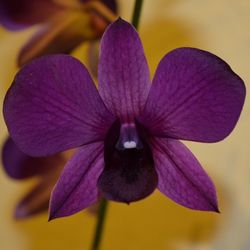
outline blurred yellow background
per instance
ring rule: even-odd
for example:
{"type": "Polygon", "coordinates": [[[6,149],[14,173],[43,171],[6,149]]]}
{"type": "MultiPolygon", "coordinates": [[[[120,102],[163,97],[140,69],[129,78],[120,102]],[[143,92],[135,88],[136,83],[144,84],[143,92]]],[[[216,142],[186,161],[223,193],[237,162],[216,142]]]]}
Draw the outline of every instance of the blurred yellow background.
{"type": "MultiPolygon", "coordinates": [[[[221,214],[193,211],[175,204],[158,192],[146,199],[128,206],[123,204],[115,203],[110,203],[105,228],[102,250],[206,250],[212,249],[221,250],[250,250],[250,244],[249,232],[250,228],[250,136],[250,105],[248,95],[240,121],[230,137],[222,142],[214,144],[186,143],[195,154],[214,181],[218,191],[220,209],[221,214]]],[[[140,32],[152,74],[163,55],[172,49],[183,46],[196,47],[207,50],[219,56],[229,63],[234,71],[242,77],[248,88],[250,81],[250,0],[245,0],[145,0],[140,26],[140,32]]],[[[16,203],[28,188],[32,185],[32,181],[24,182],[17,182],[9,179],[0,168],[0,250],[7,250],[78,250],[89,249],[95,224],[95,217],[87,212],[81,212],[73,216],[53,221],[48,223],[46,214],[40,215],[27,220],[15,222],[11,217],[16,203]]],[[[16,71],[15,62],[18,50],[30,36],[34,29],[27,30],[23,32],[11,33],[0,29],[0,91],[1,103],[16,71]]],[[[123,18],[130,20],[134,1],[120,0],[120,11],[123,18]]],[[[73,54],[85,62],[86,46],[81,46],[73,54]]],[[[7,131],[1,116],[1,142],[6,137],[7,131]]]]}

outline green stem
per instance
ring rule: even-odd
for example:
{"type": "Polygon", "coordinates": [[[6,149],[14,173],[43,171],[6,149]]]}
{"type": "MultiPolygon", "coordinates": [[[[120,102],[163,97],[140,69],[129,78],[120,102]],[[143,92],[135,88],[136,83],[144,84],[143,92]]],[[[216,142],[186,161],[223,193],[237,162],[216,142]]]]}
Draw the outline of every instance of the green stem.
{"type": "MultiPolygon", "coordinates": [[[[105,217],[107,209],[108,202],[107,200],[103,198],[100,203],[100,205],[98,213],[97,223],[95,231],[95,235],[93,241],[92,247],[91,250],[99,250],[102,236],[105,219],[105,217]]],[[[139,22],[142,8],[143,0],[136,0],[134,8],[133,16],[132,21],[133,26],[137,29],[138,29],[139,22]]]]}
{"type": "Polygon", "coordinates": [[[134,7],[134,9],[132,21],[133,26],[137,29],[138,29],[139,21],[141,13],[143,2],[143,0],[136,0],[134,7]]]}
{"type": "Polygon", "coordinates": [[[108,202],[107,200],[103,198],[100,203],[100,205],[98,213],[98,218],[96,227],[95,234],[93,241],[92,248],[90,249],[94,250],[98,250],[100,246],[101,239],[104,225],[105,217],[107,209],[108,202]]]}

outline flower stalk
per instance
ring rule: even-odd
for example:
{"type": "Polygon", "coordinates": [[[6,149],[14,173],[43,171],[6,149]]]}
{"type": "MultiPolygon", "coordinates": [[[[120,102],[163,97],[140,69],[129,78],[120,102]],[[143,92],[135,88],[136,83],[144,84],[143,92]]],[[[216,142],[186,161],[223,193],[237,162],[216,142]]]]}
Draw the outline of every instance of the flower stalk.
{"type": "Polygon", "coordinates": [[[136,0],[135,2],[133,14],[132,21],[133,26],[137,29],[138,29],[140,17],[141,16],[141,12],[143,3],[143,0],[136,0]]]}
{"type": "Polygon", "coordinates": [[[98,218],[96,228],[95,234],[91,250],[98,250],[100,245],[103,230],[106,214],[107,210],[108,202],[107,200],[103,198],[100,203],[100,205],[98,214],[98,218]]]}

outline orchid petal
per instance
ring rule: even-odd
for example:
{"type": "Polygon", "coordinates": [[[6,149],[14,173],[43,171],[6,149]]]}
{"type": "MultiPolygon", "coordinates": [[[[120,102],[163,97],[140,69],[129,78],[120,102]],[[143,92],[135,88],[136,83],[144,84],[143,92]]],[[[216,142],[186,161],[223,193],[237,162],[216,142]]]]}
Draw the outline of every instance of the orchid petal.
{"type": "Polygon", "coordinates": [[[46,180],[42,179],[18,204],[15,210],[15,215],[14,215],[16,219],[24,219],[33,215],[34,215],[47,211],[49,207],[49,201],[51,192],[56,182],[56,179],[50,179],[46,180]]]}
{"type": "Polygon", "coordinates": [[[67,164],[58,181],[52,193],[50,204],[50,219],[71,215],[97,202],[98,201],[98,197],[97,180],[102,171],[104,166],[103,155],[103,143],[99,142],[86,145],[79,149],[79,150],[71,159],[67,164]]]}
{"type": "Polygon", "coordinates": [[[113,116],[109,113],[103,103],[87,70],[78,60],[66,55],[57,55],[53,56],[46,56],[36,60],[25,66],[17,75],[12,86],[7,93],[4,104],[4,117],[11,136],[21,150],[26,153],[33,156],[44,156],[52,154],[82,145],[91,142],[103,140],[107,131],[114,120],[113,116]]]}
{"type": "Polygon", "coordinates": [[[22,65],[35,58],[44,55],[48,54],[65,53],[69,53],[77,46],[84,41],[93,39],[97,37],[96,33],[91,26],[89,14],[84,12],[68,11],[64,11],[66,12],[61,12],[54,16],[50,21],[43,24],[33,36],[24,46],[21,51],[19,55],[18,61],[18,65],[22,65]]]}
{"type": "MultiPolygon", "coordinates": [[[[102,2],[104,4],[111,10],[115,13],[117,13],[118,9],[117,2],[116,0],[102,0],[99,2],[102,2]]],[[[82,2],[91,1],[89,0],[82,0],[82,2]]]]}
{"type": "Polygon", "coordinates": [[[144,106],[150,86],[150,80],[149,71],[143,49],[139,36],[133,26],[121,19],[120,18],[108,27],[103,36],[100,48],[100,58],[98,70],[99,86],[99,91],[101,96],[109,110],[123,121],[131,121],[140,113],[144,106]]]}
{"type": "MultiPolygon", "coordinates": [[[[48,211],[49,205],[50,196],[53,188],[54,187],[62,169],[66,163],[66,159],[64,154],[71,154],[71,152],[66,152],[62,154],[60,154],[61,159],[62,160],[53,165],[50,165],[50,169],[43,173],[43,175],[39,176],[40,179],[38,183],[18,204],[15,210],[15,218],[18,219],[23,219],[43,212],[48,211]]],[[[49,158],[51,157],[47,157],[47,159],[49,158]]]]}
{"type": "Polygon", "coordinates": [[[60,11],[61,7],[51,0],[38,0],[34,1],[26,0],[0,0],[0,24],[7,28],[11,30],[16,30],[28,27],[28,26],[44,21],[48,18],[52,16],[59,11],[60,11]]]}
{"type": "Polygon", "coordinates": [[[242,109],[245,97],[245,87],[243,81],[231,69],[223,60],[208,52],[191,48],[179,48],[167,54],[160,63],[157,69],[144,111],[142,115],[139,119],[142,124],[144,124],[152,134],[156,136],[205,142],[215,142],[223,139],[230,134],[237,122],[242,109]]]}
{"type": "Polygon", "coordinates": [[[158,139],[154,138],[152,143],[152,147],[155,165],[158,173],[158,189],[164,194],[177,203],[192,209],[218,212],[217,198],[215,188],[211,180],[192,153],[188,149],[184,144],[177,140],[171,139],[158,139]]]}
{"type": "Polygon", "coordinates": [[[2,156],[3,166],[6,172],[11,178],[18,179],[23,179],[28,178],[34,176],[42,175],[50,170],[50,169],[55,167],[63,161],[63,159],[60,155],[56,155],[48,157],[39,157],[37,158],[31,157],[23,153],[16,145],[10,137],[5,142],[2,151],[2,156]]]}

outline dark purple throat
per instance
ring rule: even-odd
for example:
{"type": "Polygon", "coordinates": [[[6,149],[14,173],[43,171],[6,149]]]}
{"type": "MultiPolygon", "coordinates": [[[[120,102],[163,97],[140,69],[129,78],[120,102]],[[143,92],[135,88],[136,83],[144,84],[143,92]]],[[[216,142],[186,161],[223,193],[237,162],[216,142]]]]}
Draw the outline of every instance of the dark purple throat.
{"type": "Polygon", "coordinates": [[[150,148],[147,142],[147,137],[142,127],[138,124],[133,123],[127,124],[122,124],[117,120],[110,129],[106,137],[104,147],[104,154],[105,166],[103,171],[98,180],[98,186],[102,195],[106,198],[111,200],[129,203],[130,202],[142,199],[151,194],[156,188],[158,181],[157,173],[156,172],[152,155],[150,148]]]}

